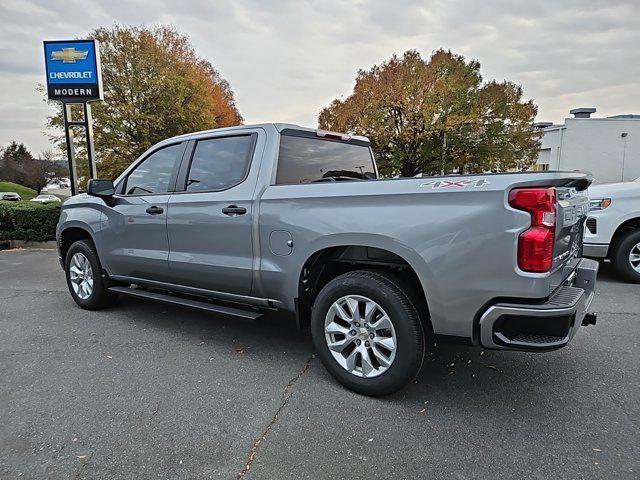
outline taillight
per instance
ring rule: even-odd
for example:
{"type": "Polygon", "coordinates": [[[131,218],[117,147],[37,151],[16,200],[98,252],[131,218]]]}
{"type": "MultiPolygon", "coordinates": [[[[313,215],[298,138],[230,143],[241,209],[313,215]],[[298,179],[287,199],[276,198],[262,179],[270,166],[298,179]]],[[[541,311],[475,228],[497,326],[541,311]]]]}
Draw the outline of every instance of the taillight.
{"type": "Polygon", "coordinates": [[[554,188],[517,188],[510,191],[509,196],[509,204],[514,208],[528,212],[531,216],[531,227],[519,235],[518,245],[518,265],[521,270],[529,272],[548,272],[552,269],[555,238],[556,214],[556,192],[554,188]]]}

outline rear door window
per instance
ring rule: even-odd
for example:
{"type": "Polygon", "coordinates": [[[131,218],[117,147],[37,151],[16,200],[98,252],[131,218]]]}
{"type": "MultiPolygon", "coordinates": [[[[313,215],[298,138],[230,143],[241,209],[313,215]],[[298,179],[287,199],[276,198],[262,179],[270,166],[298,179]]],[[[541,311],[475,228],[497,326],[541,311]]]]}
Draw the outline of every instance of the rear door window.
{"type": "Polygon", "coordinates": [[[253,135],[241,135],[239,136],[221,137],[202,140],[197,141],[193,154],[187,178],[186,192],[218,191],[230,188],[242,182],[247,174],[253,148],[253,135]]]}

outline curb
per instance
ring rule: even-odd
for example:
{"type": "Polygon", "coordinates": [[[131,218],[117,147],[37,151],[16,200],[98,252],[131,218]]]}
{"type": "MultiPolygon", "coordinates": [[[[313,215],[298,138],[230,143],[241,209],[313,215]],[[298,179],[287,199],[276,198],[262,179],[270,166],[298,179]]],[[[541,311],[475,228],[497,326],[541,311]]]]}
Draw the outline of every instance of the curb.
{"type": "Polygon", "coordinates": [[[0,241],[0,250],[17,249],[45,249],[49,250],[51,249],[55,250],[57,247],[56,241],[52,241],[38,242],[34,241],[14,240],[9,240],[5,241],[0,241]]]}

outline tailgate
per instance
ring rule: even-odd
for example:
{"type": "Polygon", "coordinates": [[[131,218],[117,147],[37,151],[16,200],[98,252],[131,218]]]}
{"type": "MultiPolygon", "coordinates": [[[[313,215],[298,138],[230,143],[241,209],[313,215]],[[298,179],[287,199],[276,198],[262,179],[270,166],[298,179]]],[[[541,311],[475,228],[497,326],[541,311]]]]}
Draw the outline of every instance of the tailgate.
{"type": "Polygon", "coordinates": [[[586,190],[578,191],[574,188],[566,187],[556,187],[557,197],[558,201],[557,205],[556,220],[556,234],[554,250],[553,270],[568,263],[571,259],[582,256],[582,246],[584,226],[588,213],[589,205],[589,200],[586,190]]]}

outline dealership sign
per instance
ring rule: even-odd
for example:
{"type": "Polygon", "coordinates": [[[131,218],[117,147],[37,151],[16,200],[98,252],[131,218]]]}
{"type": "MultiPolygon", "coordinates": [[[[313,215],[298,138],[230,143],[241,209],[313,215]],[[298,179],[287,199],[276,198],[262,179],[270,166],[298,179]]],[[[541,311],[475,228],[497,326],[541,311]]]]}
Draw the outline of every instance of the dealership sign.
{"type": "Polygon", "coordinates": [[[45,67],[48,99],[62,101],[62,109],[72,195],[76,195],[79,191],[74,142],[74,128],[83,127],[87,146],[86,150],[88,163],[89,178],[97,178],[93,136],[93,121],[91,111],[91,101],[103,100],[99,48],[99,44],[96,40],[86,39],[84,40],[54,41],[44,41],[45,67]],[[74,104],[82,104],[82,119],[75,119],[72,110],[74,104]]]}
{"type": "Polygon", "coordinates": [[[65,102],[85,102],[95,100],[102,100],[102,88],[98,42],[94,40],[74,40],[72,41],[45,41],[44,45],[48,98],[52,100],[59,100],[65,102]]]}

